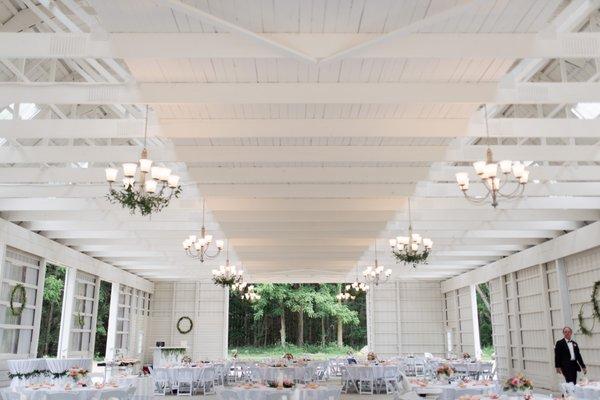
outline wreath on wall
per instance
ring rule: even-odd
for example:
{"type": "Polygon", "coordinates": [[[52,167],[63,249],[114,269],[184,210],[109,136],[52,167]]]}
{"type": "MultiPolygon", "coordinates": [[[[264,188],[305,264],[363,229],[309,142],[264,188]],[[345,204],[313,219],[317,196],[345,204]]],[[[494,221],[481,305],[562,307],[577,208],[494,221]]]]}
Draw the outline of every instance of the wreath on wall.
{"type": "Polygon", "coordinates": [[[25,287],[20,283],[15,285],[11,292],[10,299],[10,311],[13,316],[21,316],[26,304],[27,300],[27,296],[25,287]],[[15,301],[21,304],[19,308],[14,305],[15,301]]]}
{"type": "Polygon", "coordinates": [[[189,317],[185,316],[182,317],[181,316],[177,322],[177,330],[178,330],[180,334],[186,334],[190,332],[193,328],[193,322],[189,317]],[[181,324],[185,321],[189,322],[189,327],[186,329],[182,328],[181,324]]]}
{"type": "Polygon", "coordinates": [[[581,333],[586,336],[592,336],[596,320],[600,321],[600,304],[598,301],[597,296],[600,289],[600,281],[596,281],[594,284],[591,296],[592,312],[592,317],[593,323],[591,328],[588,328],[585,324],[585,318],[583,314],[583,309],[585,304],[582,305],[578,314],[578,320],[581,333]]]}

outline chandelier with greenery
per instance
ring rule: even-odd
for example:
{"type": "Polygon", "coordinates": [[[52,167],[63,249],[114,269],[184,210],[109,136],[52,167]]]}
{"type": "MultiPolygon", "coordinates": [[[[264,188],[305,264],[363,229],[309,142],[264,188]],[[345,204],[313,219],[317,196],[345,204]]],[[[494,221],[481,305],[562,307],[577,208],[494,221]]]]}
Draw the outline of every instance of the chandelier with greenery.
{"type": "Polygon", "coordinates": [[[217,240],[213,243],[215,248],[211,253],[210,249],[213,242],[213,236],[206,233],[205,222],[205,201],[203,198],[202,209],[202,226],[199,235],[191,235],[183,241],[182,245],[187,255],[192,258],[198,260],[202,263],[207,259],[213,259],[219,256],[224,247],[224,242],[221,240],[217,240]]]}
{"type": "Polygon", "coordinates": [[[119,204],[124,208],[128,208],[131,214],[138,212],[143,216],[159,212],[169,205],[172,198],[178,198],[181,194],[182,190],[179,184],[180,177],[172,174],[168,167],[152,166],[153,162],[149,157],[147,146],[148,105],[146,109],[144,136],[144,143],[140,158],[137,163],[126,163],[122,164],[123,172],[122,187],[118,188],[112,186],[117,180],[119,170],[111,167],[105,169],[106,179],[109,184],[109,192],[106,197],[112,204],[119,204]]]}
{"type": "Polygon", "coordinates": [[[213,269],[212,272],[213,277],[212,277],[214,284],[224,287],[231,287],[232,285],[241,283],[243,280],[243,270],[238,268],[234,265],[230,265],[229,254],[229,244],[227,244],[227,253],[226,264],[221,266],[217,269],[213,269]]]}
{"type": "Polygon", "coordinates": [[[484,104],[486,134],[488,147],[486,153],[486,160],[476,161],[473,165],[475,171],[479,178],[486,193],[485,196],[475,196],[468,194],[469,186],[469,175],[465,172],[460,172],[456,174],[456,181],[465,198],[470,201],[476,204],[481,204],[485,203],[490,199],[492,207],[496,208],[500,197],[508,199],[513,199],[522,196],[529,177],[529,171],[525,169],[525,165],[520,161],[503,160],[498,163],[493,160],[493,154],[492,150],[489,146],[490,141],[488,123],[487,108],[484,104]],[[506,185],[512,181],[514,189],[505,191],[506,185]],[[498,174],[498,166],[502,175],[498,174]],[[511,179],[511,174],[514,180],[511,179]]]}
{"type": "Polygon", "coordinates": [[[369,266],[363,271],[363,275],[366,281],[371,284],[377,286],[381,283],[384,283],[388,281],[392,273],[392,269],[387,269],[383,266],[379,265],[377,257],[377,244],[375,241],[375,258],[374,265],[369,266]]]}
{"type": "Polygon", "coordinates": [[[255,290],[255,286],[242,281],[242,282],[231,284],[231,290],[238,293],[242,299],[249,301],[251,303],[261,299],[261,296],[255,290]]]}
{"type": "Polygon", "coordinates": [[[420,234],[413,233],[412,225],[411,206],[410,198],[408,200],[408,213],[409,219],[408,236],[399,236],[389,241],[393,254],[397,260],[397,262],[401,262],[405,264],[411,264],[415,269],[418,264],[426,264],[434,242],[428,238],[422,238],[420,234]]]}

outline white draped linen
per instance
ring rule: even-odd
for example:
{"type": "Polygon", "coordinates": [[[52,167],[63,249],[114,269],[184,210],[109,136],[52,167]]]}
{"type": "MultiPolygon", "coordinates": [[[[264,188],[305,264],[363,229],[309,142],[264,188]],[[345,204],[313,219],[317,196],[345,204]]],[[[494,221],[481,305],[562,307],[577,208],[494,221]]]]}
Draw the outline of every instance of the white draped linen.
{"type": "Polygon", "coordinates": [[[11,374],[21,374],[30,373],[36,370],[46,370],[47,366],[46,359],[42,358],[38,358],[36,359],[28,359],[8,360],[7,363],[8,369],[11,374]]]}
{"type": "Polygon", "coordinates": [[[8,394],[11,391],[20,395],[22,400],[45,400],[48,395],[57,396],[52,398],[58,398],[84,400],[96,400],[100,399],[101,395],[110,393],[119,398],[127,399],[129,387],[120,387],[116,388],[112,387],[106,387],[101,389],[97,389],[93,387],[79,388],[74,388],[71,390],[66,390],[60,387],[44,388],[35,389],[23,387],[16,390],[12,389],[4,389],[4,392],[8,394]]]}
{"type": "Polygon", "coordinates": [[[561,384],[561,389],[564,394],[573,396],[577,399],[585,400],[590,399],[600,399],[600,382],[590,382],[582,385],[582,383],[575,385],[571,383],[565,383],[561,384]]]}
{"type": "Polygon", "coordinates": [[[221,388],[217,390],[218,397],[222,400],[263,400],[275,397],[286,397],[290,400],[339,400],[341,391],[340,388],[332,388],[321,386],[315,388],[311,388],[303,386],[289,389],[279,389],[262,386],[257,386],[250,388],[239,387],[225,388],[221,388]]]}
{"type": "Polygon", "coordinates": [[[178,366],[176,367],[169,367],[155,368],[154,370],[158,372],[162,371],[167,377],[170,382],[179,382],[179,375],[183,370],[183,372],[188,371],[192,371],[194,381],[201,380],[203,372],[206,368],[209,368],[208,364],[207,366],[187,367],[178,366]]]}
{"type": "Polygon", "coordinates": [[[426,386],[413,385],[412,387],[415,392],[420,395],[435,394],[439,395],[438,400],[454,400],[458,399],[462,396],[468,395],[473,396],[481,396],[493,394],[500,394],[501,390],[499,386],[495,384],[491,385],[479,384],[475,383],[462,386],[457,385],[459,384],[433,384],[431,383],[426,386]]]}
{"type": "Polygon", "coordinates": [[[54,373],[58,373],[63,372],[71,368],[80,367],[88,370],[89,372],[92,368],[92,360],[89,358],[73,358],[57,359],[53,359],[47,358],[46,362],[48,370],[54,373]]]}

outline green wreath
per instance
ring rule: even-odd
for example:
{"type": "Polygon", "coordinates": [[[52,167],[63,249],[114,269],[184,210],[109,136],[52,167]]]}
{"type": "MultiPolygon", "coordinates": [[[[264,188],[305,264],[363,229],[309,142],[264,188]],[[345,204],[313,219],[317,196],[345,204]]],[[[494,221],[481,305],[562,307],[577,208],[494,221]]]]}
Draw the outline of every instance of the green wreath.
{"type": "Polygon", "coordinates": [[[25,287],[21,283],[16,284],[11,293],[10,300],[10,311],[13,316],[21,316],[24,309],[27,301],[27,296],[25,287]],[[18,301],[22,305],[19,307],[15,307],[14,303],[18,294],[18,301]]]}
{"type": "Polygon", "coordinates": [[[600,320],[600,303],[598,302],[597,295],[600,288],[600,281],[594,282],[591,298],[591,302],[593,310],[592,314],[592,318],[593,322],[592,328],[588,328],[585,324],[585,319],[583,313],[583,303],[580,309],[578,315],[578,320],[580,328],[581,333],[586,336],[592,336],[596,320],[600,320]]]}
{"type": "Polygon", "coordinates": [[[182,334],[186,334],[190,332],[193,328],[193,322],[189,317],[185,316],[182,317],[181,316],[177,322],[177,330],[182,334]],[[190,323],[189,329],[185,330],[184,331],[181,327],[181,323],[185,320],[189,321],[189,325],[190,323]]]}

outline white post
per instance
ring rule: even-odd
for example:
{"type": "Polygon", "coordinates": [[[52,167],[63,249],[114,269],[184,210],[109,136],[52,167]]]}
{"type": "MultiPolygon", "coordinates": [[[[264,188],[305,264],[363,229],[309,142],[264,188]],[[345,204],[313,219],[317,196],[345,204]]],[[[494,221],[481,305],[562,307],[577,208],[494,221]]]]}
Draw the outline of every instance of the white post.
{"type": "MultiPolygon", "coordinates": [[[[40,263],[40,267],[38,272],[38,276],[37,295],[35,308],[34,321],[34,328],[32,333],[32,337],[30,351],[30,357],[34,358],[37,357],[37,351],[39,340],[41,321],[43,305],[43,295],[45,283],[46,264],[46,260],[42,259],[40,263]]],[[[1,276],[1,267],[0,270],[0,278],[1,276]]],[[[2,258],[0,255],[0,261],[2,258]]]]}
{"type": "Polygon", "coordinates": [[[563,317],[563,326],[571,326],[573,323],[573,319],[571,307],[571,303],[569,294],[567,278],[566,269],[565,263],[563,258],[555,260],[556,269],[561,308],[563,317]]]}
{"type": "Polygon", "coordinates": [[[481,348],[478,315],[477,297],[476,290],[476,285],[470,285],[470,296],[472,316],[473,334],[474,355],[476,359],[480,359],[482,354],[481,348]]]}
{"type": "Polygon", "coordinates": [[[224,296],[224,327],[224,331],[222,336],[223,340],[223,358],[227,360],[228,352],[228,338],[229,304],[229,288],[224,288],[223,292],[224,296]]]}
{"type": "Polygon", "coordinates": [[[118,314],[119,294],[119,284],[113,282],[111,288],[111,295],[109,313],[107,336],[106,351],[106,355],[105,357],[108,362],[114,360],[116,348],[115,349],[116,343],[117,319],[118,314]]]}
{"type": "Polygon", "coordinates": [[[95,277],[94,298],[92,311],[91,330],[90,334],[89,353],[91,358],[94,358],[95,350],[95,340],[97,328],[97,323],[99,303],[99,298],[101,281],[99,277],[95,277]]]}
{"type": "Polygon", "coordinates": [[[73,307],[75,299],[76,281],[77,270],[66,266],[65,286],[63,298],[61,321],[58,348],[58,358],[67,358],[69,355],[69,350],[73,313],[73,307]]]}

